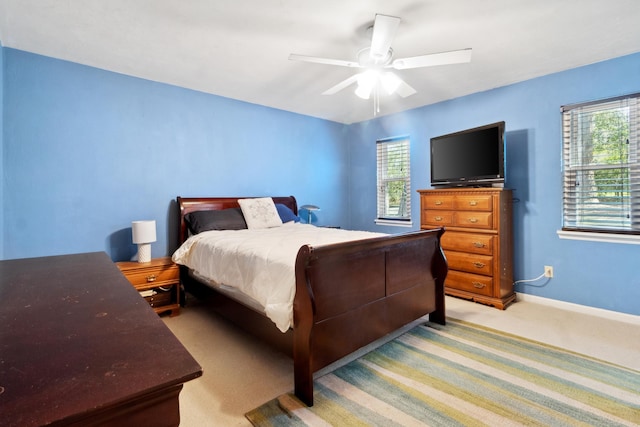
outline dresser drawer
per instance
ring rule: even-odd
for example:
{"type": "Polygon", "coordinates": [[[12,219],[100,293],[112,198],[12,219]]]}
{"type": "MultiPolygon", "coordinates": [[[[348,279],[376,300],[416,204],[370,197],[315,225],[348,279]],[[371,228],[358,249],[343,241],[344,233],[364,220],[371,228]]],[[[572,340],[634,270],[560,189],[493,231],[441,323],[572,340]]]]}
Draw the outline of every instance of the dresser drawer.
{"type": "Polygon", "coordinates": [[[443,249],[448,250],[486,255],[493,255],[494,244],[493,244],[495,236],[487,234],[478,234],[450,231],[446,231],[441,238],[441,245],[443,249]]]}
{"type": "Polygon", "coordinates": [[[449,210],[454,209],[455,201],[455,196],[451,195],[442,195],[430,194],[428,195],[423,195],[421,200],[422,204],[422,208],[430,210],[432,209],[449,210]]]}
{"type": "Polygon", "coordinates": [[[493,214],[490,212],[476,212],[462,211],[460,212],[456,212],[454,216],[453,226],[465,227],[470,228],[489,229],[493,229],[493,214]]]}
{"type": "Polygon", "coordinates": [[[126,271],[125,274],[126,278],[135,286],[160,285],[165,282],[175,282],[179,280],[179,267],[175,264],[170,266],[162,266],[155,268],[147,268],[136,271],[126,271]]]}
{"type": "Polygon", "coordinates": [[[454,213],[450,211],[437,211],[433,210],[429,211],[422,210],[422,223],[430,225],[439,226],[452,226],[454,223],[454,213]]]}
{"type": "Polygon", "coordinates": [[[448,287],[480,295],[491,296],[493,292],[493,278],[490,276],[485,276],[453,270],[449,270],[448,274],[445,280],[445,286],[448,287]]]}
{"type": "Polygon", "coordinates": [[[493,211],[493,199],[491,195],[455,195],[454,207],[456,210],[475,211],[493,211]]]}
{"type": "Polygon", "coordinates": [[[447,251],[446,256],[450,270],[459,270],[472,273],[484,275],[493,275],[493,257],[485,255],[472,254],[460,252],[447,251]]]}

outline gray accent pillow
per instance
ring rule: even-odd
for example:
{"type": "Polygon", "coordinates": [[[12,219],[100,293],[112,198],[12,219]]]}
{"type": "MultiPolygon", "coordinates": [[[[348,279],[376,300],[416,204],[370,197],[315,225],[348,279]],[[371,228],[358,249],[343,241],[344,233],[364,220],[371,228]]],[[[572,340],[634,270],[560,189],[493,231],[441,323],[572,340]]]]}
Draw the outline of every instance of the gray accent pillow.
{"type": "Polygon", "coordinates": [[[185,215],[185,220],[189,229],[193,235],[204,231],[215,230],[232,230],[247,229],[247,225],[245,221],[244,217],[240,208],[228,208],[230,209],[206,211],[195,211],[185,215]]]}

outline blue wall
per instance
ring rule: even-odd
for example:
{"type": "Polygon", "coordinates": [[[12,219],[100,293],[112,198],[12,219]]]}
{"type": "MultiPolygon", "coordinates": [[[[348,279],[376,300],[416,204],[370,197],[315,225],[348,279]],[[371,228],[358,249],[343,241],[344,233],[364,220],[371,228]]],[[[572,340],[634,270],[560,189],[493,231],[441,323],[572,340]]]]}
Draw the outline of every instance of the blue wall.
{"type": "Polygon", "coordinates": [[[347,217],[346,166],[347,148],[343,141],[344,125],[143,80],[12,49],[4,48],[4,200],[3,255],[5,259],[94,251],[107,251],[114,260],[128,260],[137,250],[131,242],[131,220],[156,219],[158,239],[152,246],[153,257],[171,254],[177,242],[175,196],[276,195],[296,195],[300,204],[311,203],[321,206],[320,223],[344,224],[347,217]]]}
{"type": "Polygon", "coordinates": [[[169,255],[176,246],[175,196],[295,194],[300,204],[311,203],[321,206],[316,223],[376,231],[401,232],[407,229],[375,226],[375,140],[389,136],[409,135],[412,143],[413,211],[414,230],[419,227],[419,202],[416,190],[429,187],[429,139],[433,136],[501,120],[507,121],[507,186],[515,190],[514,221],[515,279],[533,278],[542,273],[543,265],[554,265],[555,278],[540,287],[518,286],[517,291],[559,300],[640,315],[640,278],[635,267],[640,254],[640,246],[560,240],[555,232],[561,227],[560,105],[640,91],[640,53],[348,126],[126,76],[6,48],[0,48],[2,165],[0,258],[4,259],[92,251],[107,251],[114,260],[129,259],[135,252],[130,229],[131,220],[156,219],[158,223],[158,242],[152,245],[153,256],[169,255]]]}
{"type": "Polygon", "coordinates": [[[507,179],[506,187],[512,188],[518,201],[514,205],[515,279],[529,279],[541,275],[544,265],[554,266],[554,279],[533,283],[542,287],[517,285],[516,291],[574,303],[640,315],[640,276],[636,267],[640,256],[640,245],[560,240],[556,232],[562,225],[562,211],[560,106],[568,104],[640,92],[640,54],[635,54],[428,106],[406,112],[352,125],[349,130],[351,181],[351,225],[355,228],[371,230],[386,230],[373,224],[375,209],[375,170],[371,166],[375,161],[375,140],[404,133],[411,136],[413,196],[412,205],[414,228],[419,228],[419,200],[415,191],[429,186],[429,141],[431,137],[502,120],[506,122],[507,179]]]}

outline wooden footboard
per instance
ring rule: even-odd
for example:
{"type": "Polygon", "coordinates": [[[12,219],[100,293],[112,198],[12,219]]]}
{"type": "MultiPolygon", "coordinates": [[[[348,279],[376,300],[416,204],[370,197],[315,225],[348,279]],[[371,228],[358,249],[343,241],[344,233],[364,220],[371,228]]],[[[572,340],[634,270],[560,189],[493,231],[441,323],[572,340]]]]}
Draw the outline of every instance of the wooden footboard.
{"type": "Polygon", "coordinates": [[[303,246],[299,251],[296,262],[296,294],[294,302],[294,360],[295,394],[307,405],[313,405],[313,373],[344,356],[429,313],[430,320],[444,324],[445,320],[444,293],[444,282],[447,272],[447,264],[440,246],[440,237],[445,230],[439,229],[317,247],[303,246]]]}

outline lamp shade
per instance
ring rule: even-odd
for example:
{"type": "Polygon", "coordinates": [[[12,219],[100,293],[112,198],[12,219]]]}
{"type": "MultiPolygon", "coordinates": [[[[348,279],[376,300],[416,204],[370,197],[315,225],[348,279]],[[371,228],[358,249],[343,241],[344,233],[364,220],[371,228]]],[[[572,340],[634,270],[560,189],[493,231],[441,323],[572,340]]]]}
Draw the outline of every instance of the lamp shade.
{"type": "Polygon", "coordinates": [[[156,241],[156,220],[147,220],[143,221],[132,221],[132,237],[133,243],[138,244],[152,243],[156,241]]]}
{"type": "Polygon", "coordinates": [[[320,210],[319,206],[311,205],[307,204],[309,205],[304,205],[300,207],[300,210],[304,210],[311,211],[320,210]]]}

